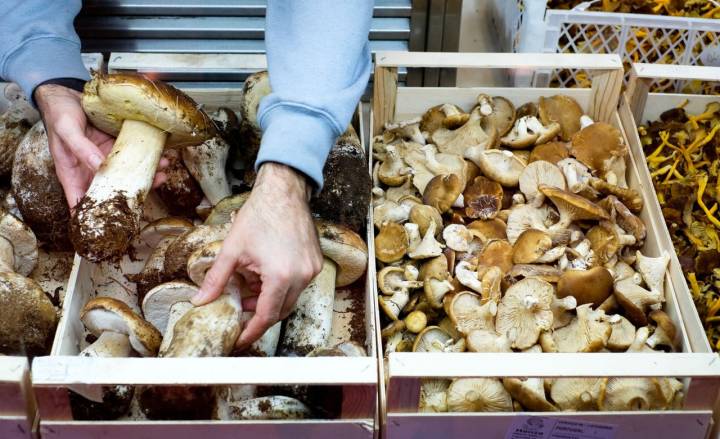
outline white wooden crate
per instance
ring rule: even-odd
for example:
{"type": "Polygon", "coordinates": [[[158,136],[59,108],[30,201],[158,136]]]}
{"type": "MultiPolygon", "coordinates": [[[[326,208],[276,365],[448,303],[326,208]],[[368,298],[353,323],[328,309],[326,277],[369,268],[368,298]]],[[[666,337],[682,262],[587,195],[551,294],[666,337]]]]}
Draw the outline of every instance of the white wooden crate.
{"type": "MultiPolygon", "coordinates": [[[[388,383],[383,404],[386,408],[383,430],[390,439],[417,437],[435,433],[459,438],[484,437],[503,437],[519,414],[505,413],[449,413],[437,414],[417,413],[421,378],[490,377],[669,377],[686,378],[686,402],[682,411],[618,413],[594,412],[524,413],[520,415],[556,417],[575,421],[592,420],[616,425],[619,430],[618,439],[649,437],[656,439],[703,439],[710,432],[713,404],[718,393],[720,364],[717,357],[706,350],[694,353],[691,341],[704,336],[695,326],[684,325],[677,294],[668,272],[665,284],[666,310],[682,333],[680,353],[606,354],[510,354],[476,353],[441,354],[419,353],[391,353],[389,357],[388,383]]],[[[448,54],[379,53],[376,58],[374,101],[371,132],[378,135],[386,122],[417,117],[430,107],[442,103],[453,103],[467,109],[473,106],[479,93],[506,97],[516,105],[559,93],[573,97],[594,120],[608,122],[623,131],[617,108],[623,76],[622,65],[617,55],[448,54]],[[593,70],[595,74],[592,89],[492,88],[397,88],[396,69],[400,67],[440,67],[533,69],[561,68],[593,70]]],[[[657,257],[663,249],[673,250],[662,240],[651,210],[646,208],[639,217],[648,225],[648,235],[642,253],[657,257]]],[[[645,205],[649,204],[648,196],[654,193],[638,172],[640,158],[632,149],[628,165],[627,184],[643,193],[645,205]]]]}
{"type": "Polygon", "coordinates": [[[32,431],[36,416],[36,407],[32,393],[28,360],[23,357],[6,357],[0,356],[0,438],[7,439],[28,439],[32,437],[32,431]]]}
{"type": "MultiPolygon", "coordinates": [[[[79,318],[83,306],[102,288],[104,295],[128,294],[127,288],[134,288],[120,275],[123,269],[139,270],[143,261],[122,260],[119,269],[108,264],[93,264],[76,255],[61,320],[56,335],[51,356],[36,358],[33,363],[33,386],[38,402],[40,420],[39,433],[44,438],[74,439],[103,437],[108,439],[173,437],[177,439],[210,436],[214,438],[261,437],[374,438],[379,429],[377,386],[378,379],[377,334],[375,321],[374,272],[369,270],[366,276],[364,292],[365,337],[368,357],[268,358],[237,357],[233,358],[84,358],[76,356],[85,345],[85,333],[79,318]],[[337,386],[342,388],[342,405],[340,418],[335,420],[315,419],[292,421],[157,421],[144,419],[135,409],[132,415],[115,421],[79,421],[72,418],[67,388],[79,386],[86,389],[106,385],[183,385],[218,386],[243,384],[258,385],[306,385],[337,386]]],[[[207,110],[212,111],[223,105],[238,110],[241,89],[198,88],[184,90],[207,110]]],[[[349,338],[345,312],[352,292],[348,289],[338,289],[331,339],[338,341],[349,338]]],[[[359,111],[354,121],[364,146],[362,116],[359,111]]]]}

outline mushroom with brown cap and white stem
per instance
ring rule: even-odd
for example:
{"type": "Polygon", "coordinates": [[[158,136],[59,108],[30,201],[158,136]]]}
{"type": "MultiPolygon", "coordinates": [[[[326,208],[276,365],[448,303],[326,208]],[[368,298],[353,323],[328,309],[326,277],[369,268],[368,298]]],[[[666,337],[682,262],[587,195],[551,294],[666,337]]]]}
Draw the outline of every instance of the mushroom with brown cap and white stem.
{"type": "Polygon", "coordinates": [[[382,269],[378,274],[378,285],[383,295],[395,295],[398,291],[420,288],[423,286],[423,282],[417,280],[417,274],[413,274],[413,270],[407,270],[408,267],[413,267],[409,265],[405,268],[401,267],[389,266],[382,269]]]}
{"type": "Polygon", "coordinates": [[[591,228],[586,234],[587,239],[590,241],[592,250],[597,258],[597,262],[600,264],[611,266],[622,248],[622,247],[636,244],[635,236],[627,234],[615,224],[609,221],[601,221],[598,225],[591,228]]]}
{"type": "Polygon", "coordinates": [[[181,148],[201,143],[214,134],[214,127],[209,118],[191,98],[168,84],[127,73],[106,75],[96,73],[85,86],[81,104],[88,118],[98,129],[117,137],[112,150],[94,177],[89,189],[77,205],[71,223],[71,239],[78,253],[91,260],[98,261],[118,258],[127,250],[131,238],[139,232],[143,203],[151,187],[154,175],[164,148],[181,148]]]}
{"type": "Polygon", "coordinates": [[[191,254],[198,249],[212,242],[225,239],[230,229],[231,223],[224,223],[215,225],[199,225],[181,234],[171,242],[165,253],[165,257],[163,267],[164,279],[174,280],[187,278],[187,263],[191,254]]]}
{"type": "Polygon", "coordinates": [[[636,333],[636,328],[629,320],[622,316],[618,316],[621,317],[615,321],[610,321],[611,330],[611,334],[606,346],[610,350],[616,352],[622,352],[627,350],[634,342],[636,333]]]}
{"type": "Polygon", "coordinates": [[[481,235],[487,240],[498,239],[508,240],[506,232],[507,226],[503,221],[497,218],[490,220],[476,220],[467,225],[467,229],[473,230],[481,235]]]}
{"type": "Polygon", "coordinates": [[[611,330],[610,324],[603,311],[591,310],[590,303],[576,307],[577,317],[567,326],[558,329],[553,332],[552,337],[558,352],[597,352],[605,347],[610,336],[611,330]]]}
{"type": "Polygon", "coordinates": [[[424,413],[440,413],[448,411],[447,398],[447,391],[450,384],[450,380],[438,379],[423,379],[421,383],[419,404],[418,407],[419,412],[424,413]]]}
{"type": "Polygon", "coordinates": [[[548,401],[545,394],[544,381],[542,378],[527,378],[523,379],[517,378],[504,378],[502,381],[505,388],[515,400],[517,400],[526,410],[548,412],[558,411],[558,408],[548,401]]]}
{"type": "Polygon", "coordinates": [[[560,124],[553,122],[546,126],[542,123],[536,118],[532,117],[527,117],[527,128],[534,133],[539,134],[534,144],[541,144],[546,143],[552,140],[560,133],[561,129],[560,124]]]}
{"type": "Polygon", "coordinates": [[[383,224],[387,222],[400,224],[408,221],[411,209],[418,204],[411,202],[403,202],[401,203],[387,199],[386,199],[373,207],[373,222],[376,227],[381,228],[383,224]]]}
{"type": "Polygon", "coordinates": [[[204,225],[217,225],[230,223],[234,214],[243,206],[249,197],[250,192],[245,192],[243,193],[229,196],[221,200],[212,206],[212,209],[203,222],[204,225]]]}
{"type": "Polygon", "coordinates": [[[469,251],[470,244],[474,237],[472,231],[468,229],[462,224],[450,224],[443,229],[443,237],[446,247],[459,252],[465,252],[469,251]]]}
{"type": "Polygon", "coordinates": [[[386,222],[381,226],[380,231],[376,236],[374,241],[375,247],[375,257],[379,260],[386,263],[392,263],[401,260],[406,254],[410,244],[408,235],[406,229],[402,226],[396,223],[390,222],[386,222]]]}
{"type": "Polygon", "coordinates": [[[636,251],[636,258],[635,267],[637,271],[641,276],[646,285],[650,290],[660,294],[664,301],[664,286],[665,276],[670,259],[670,256],[667,251],[663,251],[661,256],[655,257],[650,257],[643,255],[640,251],[636,251]]]}
{"type": "Polygon", "coordinates": [[[495,218],[502,207],[503,191],[501,184],[482,176],[476,176],[471,183],[466,185],[464,192],[462,194],[464,199],[465,215],[470,218],[484,220],[489,220],[495,218]]]}
{"type": "Polygon", "coordinates": [[[417,224],[419,233],[424,236],[431,222],[435,224],[435,231],[438,235],[443,229],[443,221],[439,211],[435,208],[431,206],[423,204],[416,204],[411,207],[408,219],[411,223],[417,224]]]}
{"type": "Polygon", "coordinates": [[[512,245],[506,240],[492,240],[487,242],[478,256],[478,267],[485,266],[491,267],[494,266],[499,268],[503,274],[507,273],[512,269],[513,263],[512,261],[513,249],[512,245]]]}
{"type": "Polygon", "coordinates": [[[505,352],[512,352],[512,341],[504,334],[499,334],[492,330],[475,330],[466,335],[466,342],[468,351],[475,352],[494,352],[498,353],[505,352]]]}
{"type": "Polygon", "coordinates": [[[458,128],[469,120],[470,115],[454,104],[441,104],[430,108],[422,115],[419,127],[420,130],[427,139],[431,138],[433,133],[440,128],[453,129],[458,128]]]}
{"type": "Polygon", "coordinates": [[[500,139],[502,145],[515,149],[523,149],[532,146],[539,138],[540,134],[529,129],[528,123],[532,116],[524,116],[517,119],[509,133],[508,133],[500,139]]]}
{"type": "Polygon", "coordinates": [[[517,187],[520,176],[526,165],[523,161],[511,152],[506,150],[491,149],[483,151],[474,158],[470,159],[480,168],[484,175],[506,187],[517,187]]]}
{"type": "MultiPolygon", "coordinates": [[[[571,145],[571,154],[578,160],[592,170],[598,173],[600,177],[611,184],[624,183],[625,179],[624,170],[624,160],[628,153],[627,147],[623,143],[622,135],[618,129],[604,122],[597,122],[582,129],[573,135],[571,145]],[[622,171],[619,172],[613,168],[622,160],[622,171]]],[[[626,184],[618,184],[622,187],[626,187],[626,184]]]]}
{"type": "Polygon", "coordinates": [[[303,356],[314,349],[326,344],[330,335],[335,297],[335,288],[349,285],[359,279],[365,271],[367,264],[367,247],[361,237],[346,227],[320,220],[315,221],[321,250],[324,256],[322,270],[300,294],[292,312],[285,321],[284,335],[278,348],[279,352],[288,356],[303,356]]]}
{"type": "Polygon", "coordinates": [[[605,390],[607,378],[557,378],[552,380],[551,384],[550,393],[551,400],[562,410],[567,411],[593,411],[598,410],[598,403],[605,390]]]}
{"type": "Polygon", "coordinates": [[[34,232],[39,240],[50,249],[57,250],[68,250],[72,248],[68,233],[70,213],[63,189],[57,177],[54,163],[50,150],[44,125],[42,120],[33,126],[22,139],[17,147],[12,168],[11,186],[13,196],[23,220],[34,232]]]}
{"type": "Polygon", "coordinates": [[[560,166],[558,163],[569,157],[569,150],[568,146],[565,142],[555,141],[541,144],[538,145],[533,148],[528,159],[528,163],[530,163],[541,160],[560,166]]]}
{"type": "Polygon", "coordinates": [[[172,281],[158,285],[150,290],[145,296],[142,302],[143,313],[148,322],[152,324],[163,336],[162,343],[159,349],[161,353],[166,352],[173,338],[175,325],[180,318],[193,307],[190,300],[198,291],[198,287],[186,281],[172,281]]]}
{"type": "Polygon", "coordinates": [[[557,208],[560,216],[558,223],[554,224],[551,228],[556,230],[561,229],[567,229],[572,222],[583,220],[594,220],[609,219],[609,214],[599,206],[583,197],[557,188],[541,184],[538,187],[539,191],[550,199],[557,208]]]}
{"type": "Polygon", "coordinates": [[[590,182],[593,178],[588,168],[584,164],[573,158],[565,158],[557,163],[557,165],[562,172],[567,184],[568,190],[573,193],[586,195],[590,192],[594,192],[594,189],[590,186],[590,182]]]}
{"type": "Polygon", "coordinates": [[[576,132],[580,130],[580,120],[583,114],[583,110],[575,100],[570,97],[563,95],[556,95],[549,97],[540,97],[538,107],[538,115],[543,124],[549,124],[556,121],[561,127],[560,137],[565,141],[569,141],[576,132]]]}
{"type": "Polygon", "coordinates": [[[520,204],[512,208],[508,217],[507,222],[506,233],[508,241],[512,244],[516,242],[522,233],[530,229],[534,229],[549,233],[556,243],[565,242],[558,240],[566,234],[562,231],[561,234],[551,233],[545,223],[552,217],[557,215],[552,208],[546,205],[536,207],[529,204],[520,204]]]}
{"type": "Polygon", "coordinates": [[[628,209],[626,205],[613,195],[609,195],[598,204],[612,214],[610,219],[623,229],[627,233],[635,237],[636,243],[638,246],[645,240],[647,233],[647,229],[645,223],[628,209]]]}
{"type": "Polygon", "coordinates": [[[411,141],[423,145],[426,143],[425,139],[420,130],[420,125],[421,119],[419,118],[390,123],[386,123],[383,138],[384,142],[388,144],[397,140],[411,141]]]}
{"type": "Polygon", "coordinates": [[[544,200],[544,195],[540,192],[538,188],[541,184],[563,190],[566,189],[565,179],[560,169],[555,164],[540,160],[528,164],[520,175],[519,180],[519,187],[528,203],[532,203],[536,207],[540,206],[544,200]]]}
{"type": "Polygon", "coordinates": [[[664,295],[664,292],[652,291],[648,290],[639,285],[641,282],[640,275],[636,273],[635,275],[615,283],[614,293],[615,297],[620,305],[624,310],[627,318],[637,326],[643,326],[647,325],[647,313],[650,307],[662,303],[664,295]]]}
{"type": "Polygon", "coordinates": [[[450,303],[448,311],[448,315],[458,331],[465,336],[476,330],[494,330],[495,326],[494,322],[498,307],[494,301],[488,301],[483,305],[479,295],[466,291],[455,294],[450,303]]]}
{"type": "MultiPolygon", "coordinates": [[[[424,259],[436,257],[442,254],[443,249],[445,246],[437,241],[435,237],[435,223],[431,222],[426,232],[421,241],[412,251],[408,252],[408,256],[413,259],[424,259]]],[[[376,256],[377,254],[377,241],[376,243],[376,256]]]]}
{"type": "Polygon", "coordinates": [[[507,335],[513,342],[513,348],[524,349],[534,345],[537,341],[541,331],[548,330],[552,327],[553,317],[551,306],[554,296],[554,289],[552,285],[544,281],[531,278],[526,278],[514,284],[508,288],[499,305],[495,324],[498,332],[507,335]]]}
{"type": "Polygon", "coordinates": [[[511,396],[507,391],[500,380],[492,378],[459,378],[453,380],[447,391],[448,412],[511,412],[513,409],[511,396]]]}
{"type": "Polygon", "coordinates": [[[461,338],[456,343],[450,335],[440,328],[436,326],[428,326],[418,334],[413,344],[412,351],[415,352],[462,352],[465,347],[465,340],[461,338]]]}
{"type": "Polygon", "coordinates": [[[24,276],[29,276],[36,266],[38,261],[38,247],[37,240],[32,230],[20,220],[11,214],[3,210],[0,210],[0,271],[5,272],[14,272],[24,276]]]}
{"type": "Polygon", "coordinates": [[[494,142],[495,134],[495,127],[490,127],[487,131],[482,123],[483,116],[477,108],[470,113],[470,116],[466,123],[454,130],[450,130],[446,128],[439,128],[432,134],[431,139],[433,144],[437,145],[438,150],[443,153],[457,154],[462,157],[467,149],[471,147],[477,147],[478,145],[489,146],[494,142]]]}
{"type": "Polygon", "coordinates": [[[503,136],[512,129],[515,119],[515,109],[512,103],[506,98],[499,96],[490,97],[484,94],[480,94],[477,99],[479,108],[485,124],[496,128],[498,136],[503,136]]]}
{"type": "Polygon", "coordinates": [[[423,203],[436,208],[440,213],[444,213],[450,209],[454,203],[462,193],[464,184],[456,174],[445,174],[436,176],[429,181],[423,193],[423,203]]]}
{"type": "Polygon", "coordinates": [[[614,280],[610,272],[603,267],[594,267],[587,270],[568,270],[563,273],[558,282],[557,289],[557,294],[559,298],[568,297],[574,297],[577,301],[578,305],[590,304],[594,307],[597,307],[611,295],[613,291],[614,280]]]}
{"type": "Polygon", "coordinates": [[[553,314],[553,330],[565,327],[571,323],[573,318],[572,310],[576,309],[577,305],[577,300],[572,296],[568,296],[563,298],[554,298],[551,307],[553,314]]]}
{"type": "Polygon", "coordinates": [[[411,177],[412,169],[403,161],[394,145],[387,145],[385,159],[379,167],[378,176],[381,182],[389,186],[400,186],[411,177]]]}
{"type": "Polygon", "coordinates": [[[549,234],[541,230],[529,228],[521,233],[513,245],[513,263],[518,264],[528,264],[539,263],[544,256],[553,248],[553,243],[549,234]]]}
{"type": "Polygon", "coordinates": [[[461,261],[456,266],[454,272],[457,281],[462,285],[478,293],[482,293],[483,285],[481,281],[478,277],[477,267],[473,266],[467,261],[461,261]]]}
{"type": "Polygon", "coordinates": [[[170,149],[163,152],[163,157],[169,162],[167,167],[163,171],[166,177],[165,181],[161,185],[155,189],[156,192],[169,214],[187,217],[191,217],[196,214],[197,208],[203,199],[203,191],[181,160],[180,152],[176,150],[170,149]]]}
{"type": "Polygon", "coordinates": [[[663,310],[654,310],[649,313],[650,319],[654,322],[656,326],[651,336],[646,341],[647,345],[654,349],[658,346],[666,346],[672,350],[676,347],[677,330],[675,325],[670,317],[663,310]]]}

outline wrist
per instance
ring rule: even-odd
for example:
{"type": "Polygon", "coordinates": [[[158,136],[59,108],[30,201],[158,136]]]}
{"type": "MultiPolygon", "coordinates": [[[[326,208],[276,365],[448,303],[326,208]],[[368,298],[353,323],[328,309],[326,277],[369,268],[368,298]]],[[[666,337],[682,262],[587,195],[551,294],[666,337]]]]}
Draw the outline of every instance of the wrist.
{"type": "Polygon", "coordinates": [[[282,193],[292,197],[308,201],[312,192],[312,187],[307,178],[304,174],[288,166],[279,163],[271,162],[265,162],[260,167],[258,171],[255,183],[255,187],[260,188],[266,188],[276,193],[282,193]]]}
{"type": "Polygon", "coordinates": [[[79,100],[81,95],[81,93],[71,88],[66,87],[62,85],[51,83],[42,84],[35,88],[33,92],[33,99],[41,113],[47,108],[47,105],[54,96],[71,95],[75,97],[79,100]]]}

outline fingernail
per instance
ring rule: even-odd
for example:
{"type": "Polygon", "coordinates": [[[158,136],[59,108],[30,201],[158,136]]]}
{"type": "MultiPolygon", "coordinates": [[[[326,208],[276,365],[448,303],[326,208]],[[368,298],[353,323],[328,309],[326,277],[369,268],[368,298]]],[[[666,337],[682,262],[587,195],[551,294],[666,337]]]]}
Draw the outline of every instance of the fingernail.
{"type": "Polygon", "coordinates": [[[204,299],[206,298],[207,294],[201,290],[194,296],[190,299],[191,303],[195,306],[201,305],[204,304],[204,299]]]}
{"type": "Polygon", "coordinates": [[[98,171],[103,162],[103,158],[98,155],[91,155],[89,158],[89,162],[93,170],[98,171]]]}

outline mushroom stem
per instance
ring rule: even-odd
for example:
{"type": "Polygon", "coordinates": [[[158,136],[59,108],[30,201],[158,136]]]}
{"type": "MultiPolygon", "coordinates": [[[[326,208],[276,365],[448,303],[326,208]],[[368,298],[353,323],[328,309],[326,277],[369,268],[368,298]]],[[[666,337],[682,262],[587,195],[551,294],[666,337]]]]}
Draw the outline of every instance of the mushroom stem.
{"type": "Polygon", "coordinates": [[[197,181],[205,195],[213,206],[223,199],[231,195],[230,185],[228,183],[225,171],[225,166],[230,146],[219,135],[199,145],[185,148],[182,152],[182,158],[190,173],[197,181]]]}
{"type": "Polygon", "coordinates": [[[107,357],[129,357],[132,351],[129,339],[129,336],[124,334],[110,331],[104,331],[97,339],[96,341],[80,352],[79,356],[84,357],[100,357],[105,358],[107,357]]]}
{"type": "Polygon", "coordinates": [[[159,351],[161,356],[167,351],[172,341],[175,324],[194,306],[189,302],[178,302],[171,306],[167,324],[159,351]]]}
{"type": "Polygon", "coordinates": [[[318,347],[325,346],[329,338],[331,330],[335,295],[335,285],[337,266],[331,259],[325,257],[321,271],[299,296],[293,311],[287,319],[285,325],[285,333],[279,347],[280,356],[303,356],[318,347]]]}
{"type": "Polygon", "coordinates": [[[167,132],[141,121],[125,120],[112,149],[95,176],[85,196],[80,200],[71,221],[71,238],[76,249],[80,255],[93,261],[100,261],[115,258],[125,253],[133,236],[138,234],[143,203],[151,187],[157,166],[164,148],[167,132]]]}

